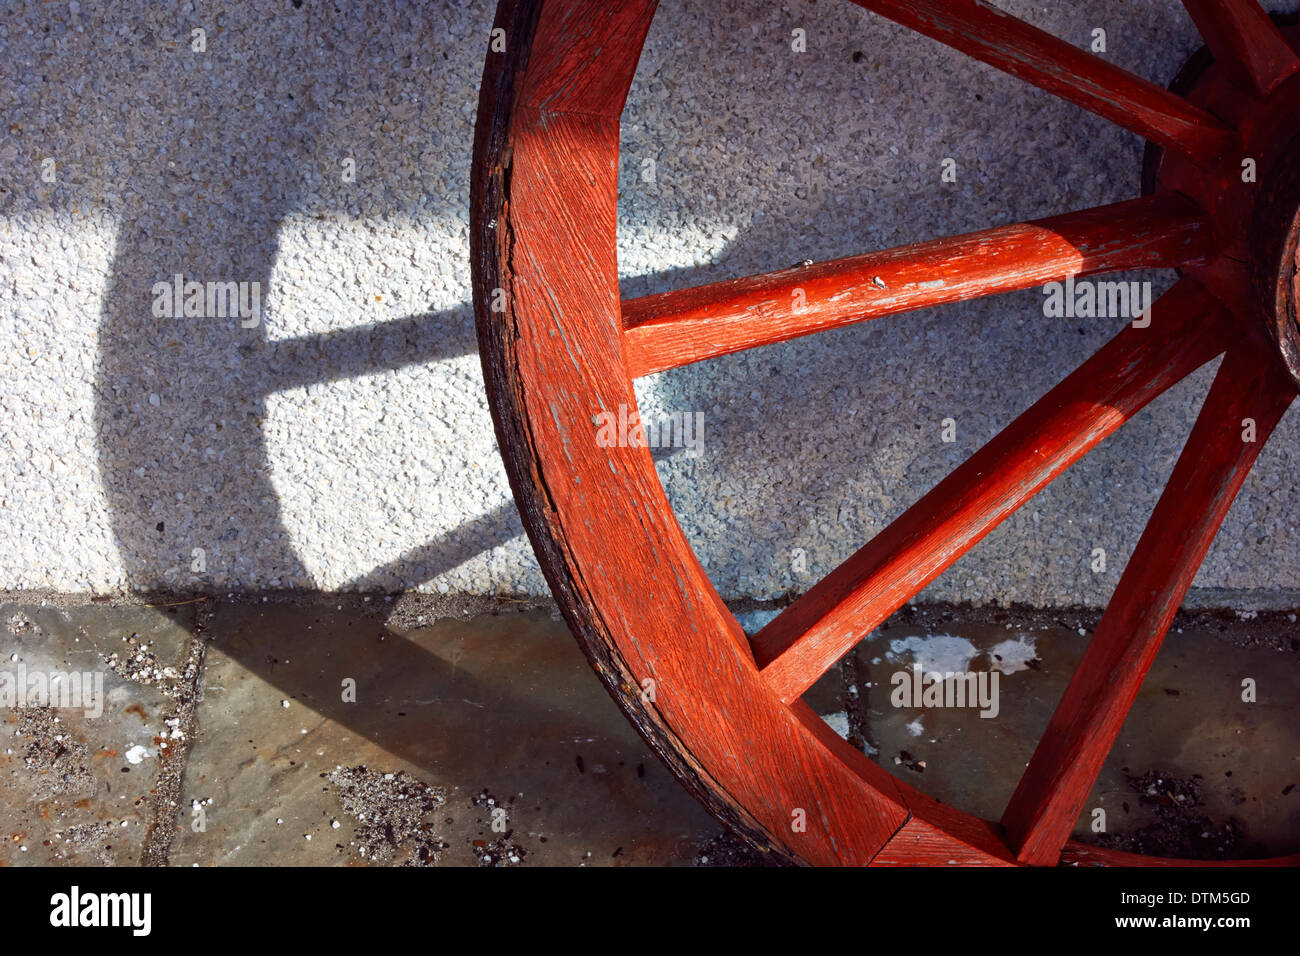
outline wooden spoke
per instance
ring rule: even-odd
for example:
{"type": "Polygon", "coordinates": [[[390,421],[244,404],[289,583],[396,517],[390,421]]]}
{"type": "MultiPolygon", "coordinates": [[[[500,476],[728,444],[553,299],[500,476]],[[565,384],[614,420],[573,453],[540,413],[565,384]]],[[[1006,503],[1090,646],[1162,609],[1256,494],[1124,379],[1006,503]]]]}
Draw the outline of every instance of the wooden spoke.
{"type": "Polygon", "coordinates": [[[848,650],[955,561],[1011,513],[1151,400],[1223,350],[1223,324],[1218,310],[1193,283],[1184,280],[1154,304],[1149,328],[1128,327],[872,540],[757,633],[752,642],[756,660],[770,686],[785,701],[793,701],[848,650]]]}
{"type": "Polygon", "coordinates": [[[1126,269],[1172,267],[1200,262],[1210,251],[1212,235],[1196,206],[1176,196],[1147,197],[1117,204],[834,261],[623,301],[624,358],[633,377],[881,316],[1035,286],[1066,277],[1126,269]]]}
{"type": "Polygon", "coordinates": [[[1236,140],[1235,134],[1216,118],[1165,89],[977,0],[855,0],[858,4],[1080,106],[1161,145],[1207,163],[1222,155],[1236,140]]]}
{"type": "Polygon", "coordinates": [[[1257,92],[1266,96],[1300,68],[1300,60],[1257,0],[1183,0],[1184,5],[1216,60],[1229,64],[1247,80],[1257,92]]]}
{"type": "Polygon", "coordinates": [[[1243,341],[1227,353],[1188,441],[1079,666],[1065,692],[1002,819],[1007,835],[1021,862],[1040,865],[1055,864],[1169,626],[1239,488],[1267,438],[1295,395],[1295,387],[1271,355],[1243,341]],[[1244,440],[1246,419],[1253,420],[1252,440],[1244,440]]]}

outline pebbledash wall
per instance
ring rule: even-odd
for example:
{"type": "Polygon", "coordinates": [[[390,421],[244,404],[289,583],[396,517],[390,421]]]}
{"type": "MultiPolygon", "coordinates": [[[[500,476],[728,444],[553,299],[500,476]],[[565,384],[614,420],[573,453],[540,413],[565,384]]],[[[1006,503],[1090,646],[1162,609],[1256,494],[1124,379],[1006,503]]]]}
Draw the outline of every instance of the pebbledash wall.
{"type": "MultiPolygon", "coordinates": [[[[468,178],[477,87],[492,18],[492,3],[83,2],[9,4],[0,18],[0,105],[0,587],[104,592],[119,589],[404,588],[456,593],[545,593],[497,457],[473,336],[467,269],[468,178]]],[[[1133,136],[846,3],[663,0],[625,113],[619,248],[626,296],[757,272],[1131,198],[1138,190],[1142,144],[1133,136]]],[[[690,415],[696,446],[654,451],[682,524],[724,596],[766,598],[806,586],[853,551],[1118,330],[1127,319],[1049,315],[1040,290],[888,319],[662,374],[636,384],[647,417],[690,415]]],[[[1112,590],[1187,433],[1213,369],[1176,387],[996,531],[927,592],[932,599],[1099,605],[1112,590]]],[[[1266,449],[1196,582],[1203,599],[1249,607],[1285,599],[1300,573],[1295,480],[1300,460],[1294,411],[1266,449]]],[[[1016,1],[999,5],[1085,47],[1104,29],[1107,58],[1164,84],[1198,43],[1178,0],[1047,5],[1016,1]]],[[[1168,274],[1124,276],[1165,288],[1168,274]]]]}

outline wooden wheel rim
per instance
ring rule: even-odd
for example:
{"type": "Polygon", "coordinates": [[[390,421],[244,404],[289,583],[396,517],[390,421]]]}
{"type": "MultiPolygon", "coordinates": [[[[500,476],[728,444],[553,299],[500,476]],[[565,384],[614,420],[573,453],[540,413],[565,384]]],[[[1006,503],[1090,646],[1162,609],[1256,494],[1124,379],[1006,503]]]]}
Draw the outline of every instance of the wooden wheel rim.
{"type": "MultiPolygon", "coordinates": [[[[1024,780],[1014,799],[1031,806],[1004,826],[949,808],[888,774],[832,731],[797,696],[810,681],[795,673],[804,651],[821,660],[828,647],[783,644],[781,628],[808,624],[794,606],[750,642],[705,575],[675,518],[646,447],[600,447],[595,439],[599,414],[636,406],[632,378],[668,366],[625,329],[652,326],[658,302],[620,303],[615,249],[619,120],[656,0],[609,5],[590,0],[501,0],[481,90],[471,194],[471,246],[475,309],[485,378],[497,435],[517,505],[552,592],[594,668],[624,712],[669,767],[716,816],[778,861],[824,864],[1178,863],[1075,844],[1037,819],[1062,813],[1049,787],[1039,801],[1024,780]]],[[[1159,392],[1227,348],[1229,356],[1209,400],[1236,415],[1232,397],[1248,384],[1276,400],[1246,409],[1259,416],[1264,439],[1291,399],[1290,381],[1281,399],[1279,363],[1257,361],[1260,336],[1249,334],[1249,355],[1224,320],[1183,282],[1170,295],[1198,321],[1171,319],[1142,344],[1153,382],[1108,381],[1124,414],[1042,472],[1044,485],[1159,392]]],[[[1134,213],[1159,212],[1163,229],[1127,244],[1124,266],[1091,244],[1090,221],[1076,217],[1044,231],[1067,239],[1071,273],[1147,265],[1195,265],[1208,260],[1205,223],[1164,195],[1134,213]]],[[[1167,145],[1203,155],[1224,153],[1229,133],[1195,115],[1177,115],[1155,134],[1167,145]]],[[[1255,455],[1240,453],[1217,477],[1231,492],[1206,520],[1210,540],[1255,455]]],[[[991,290],[1035,286],[1061,273],[1063,262],[1048,253],[1041,269],[1019,277],[1019,287],[979,277],[991,290]]],[[[934,3],[861,3],[902,21],[934,3]]],[[[1092,371],[1102,372],[1132,345],[1121,333],[1092,371]]],[[[992,16],[991,7],[962,2],[957,16],[992,16]]],[[[1007,232],[991,241],[1016,243],[1027,237],[1007,232]]],[[[1110,656],[1114,665],[1132,648],[1118,647],[1110,656]]],[[[718,347],[684,361],[735,349],[718,347]]]]}

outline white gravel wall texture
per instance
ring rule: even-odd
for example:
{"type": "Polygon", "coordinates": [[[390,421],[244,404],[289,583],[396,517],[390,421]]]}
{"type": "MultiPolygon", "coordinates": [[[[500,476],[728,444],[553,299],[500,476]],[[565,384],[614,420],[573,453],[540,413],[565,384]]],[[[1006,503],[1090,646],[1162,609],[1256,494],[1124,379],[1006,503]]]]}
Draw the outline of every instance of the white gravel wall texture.
{"type": "MultiPolygon", "coordinates": [[[[0,449],[0,587],[62,590],[416,587],[450,593],[546,593],[508,492],[484,398],[469,306],[467,215],[472,130],[492,2],[15,2],[0,8],[0,449]],[[156,317],[154,283],[186,280],[258,283],[260,319],[156,317]]],[[[1133,197],[1138,191],[1142,145],[1136,137],[842,1],[662,0],[625,113],[619,243],[626,295],[814,261],[1133,197]],[[955,160],[956,183],[941,182],[943,160],[955,160]],[[795,29],[806,31],[806,52],[791,49],[795,29]]],[[[883,320],[662,374],[637,384],[646,413],[704,412],[704,453],[658,452],[662,477],[684,527],[724,596],[768,598],[809,584],[865,541],[1114,333],[1124,320],[1045,320],[1039,290],[883,320]],[[939,440],[944,418],[956,420],[956,442],[939,440]]],[[[994,533],[926,592],[932,599],[1100,605],[1113,587],[1188,430],[1213,369],[1206,369],[1164,397],[994,533]],[[1106,550],[1107,571],[1093,572],[1094,548],[1106,550]]],[[[1296,585],[1300,564],[1293,483],[1299,461],[1293,412],[1263,454],[1196,583],[1247,604],[1296,585]]],[[[1083,46],[1104,28],[1109,59],[1164,84],[1199,43],[1177,0],[1005,3],[999,5],[1083,46]]]]}

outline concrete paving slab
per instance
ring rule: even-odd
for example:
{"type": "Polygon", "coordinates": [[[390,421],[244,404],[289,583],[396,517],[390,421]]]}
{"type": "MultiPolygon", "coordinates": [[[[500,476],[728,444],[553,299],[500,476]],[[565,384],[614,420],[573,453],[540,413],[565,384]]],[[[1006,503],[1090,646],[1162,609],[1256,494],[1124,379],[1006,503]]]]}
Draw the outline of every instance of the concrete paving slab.
{"type": "MultiPolygon", "coordinates": [[[[560,620],[547,610],[483,612],[483,603],[457,611],[428,597],[304,595],[261,602],[247,597],[162,608],[37,599],[0,601],[0,864],[181,865],[751,865],[762,861],[727,834],[671,778],[609,700],[560,620]],[[103,715],[12,696],[16,676],[60,672],[103,674],[103,715]]],[[[1260,856],[1300,850],[1300,754],[1296,753],[1300,642],[1288,613],[1251,615],[1188,615],[1175,625],[1093,792],[1075,836],[1144,853],[1211,858],[1260,856]],[[1106,811],[1106,833],[1090,832],[1095,809],[1106,811]],[[1256,701],[1242,701],[1242,680],[1255,680],[1256,701]]],[[[804,696],[829,724],[895,774],[953,805],[988,818],[998,817],[1097,621],[1094,612],[986,611],[926,606],[904,609],[804,696]],[[893,707],[891,676],[920,659],[933,669],[999,670],[998,716],[983,720],[974,708],[893,707]]],[[[740,617],[751,632],[773,616],[773,608],[749,608],[740,617]]]]}
{"type": "Polygon", "coordinates": [[[336,603],[222,606],[214,611],[198,716],[199,735],[186,776],[184,805],[170,862],[176,865],[274,864],[279,865],[672,865],[692,863],[698,843],[717,834],[719,826],[671,777],[623,718],[590,670],[562,622],[543,611],[408,628],[387,621],[391,605],[350,599],[336,603]]]}
{"type": "Polygon", "coordinates": [[[194,613],[192,606],[168,609],[90,605],[59,608],[48,603],[0,603],[0,865],[133,865],[146,857],[166,780],[184,744],[181,718],[189,672],[189,649],[194,613]]]}

